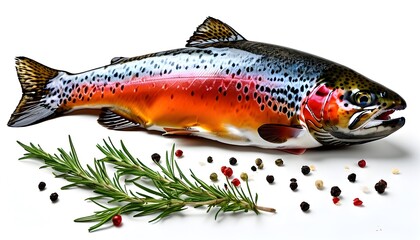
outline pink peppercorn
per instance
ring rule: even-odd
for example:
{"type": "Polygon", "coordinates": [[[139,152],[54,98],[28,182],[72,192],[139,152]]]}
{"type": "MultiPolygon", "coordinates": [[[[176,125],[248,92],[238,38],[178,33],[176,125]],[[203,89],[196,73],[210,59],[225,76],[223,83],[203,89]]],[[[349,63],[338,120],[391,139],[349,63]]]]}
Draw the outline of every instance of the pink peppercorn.
{"type": "Polygon", "coordinates": [[[359,198],[355,198],[353,201],[354,206],[360,206],[363,204],[363,200],[362,202],[359,198]]]}
{"type": "Polygon", "coordinates": [[[178,149],[178,150],[175,151],[175,155],[178,157],[182,157],[183,155],[183,151],[178,149]]]}
{"type": "Polygon", "coordinates": [[[236,187],[238,187],[240,184],[240,180],[236,178],[235,178],[230,182],[236,187]]]}
{"type": "Polygon", "coordinates": [[[359,161],[358,164],[359,167],[364,168],[366,165],[366,161],[362,159],[362,160],[359,161]]]}

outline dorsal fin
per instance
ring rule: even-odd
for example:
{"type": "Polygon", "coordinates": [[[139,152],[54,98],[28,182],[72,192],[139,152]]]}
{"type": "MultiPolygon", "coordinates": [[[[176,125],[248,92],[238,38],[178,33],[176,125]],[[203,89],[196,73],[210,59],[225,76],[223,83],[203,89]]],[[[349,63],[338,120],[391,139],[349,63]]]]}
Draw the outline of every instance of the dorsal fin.
{"type": "Polygon", "coordinates": [[[115,64],[121,61],[127,60],[129,58],[125,57],[115,57],[111,59],[111,64],[115,64]]]}
{"type": "Polygon", "coordinates": [[[233,29],[233,28],[219,20],[211,17],[208,17],[197,29],[187,42],[186,47],[199,46],[207,43],[224,42],[234,41],[247,40],[233,29]]]}

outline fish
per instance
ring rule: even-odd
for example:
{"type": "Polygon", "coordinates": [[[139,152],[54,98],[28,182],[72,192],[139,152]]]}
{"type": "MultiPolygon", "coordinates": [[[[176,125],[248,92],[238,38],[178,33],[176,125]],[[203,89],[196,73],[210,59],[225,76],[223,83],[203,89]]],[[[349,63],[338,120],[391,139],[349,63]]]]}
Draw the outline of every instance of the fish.
{"type": "Polygon", "coordinates": [[[194,32],[184,48],[170,50],[133,57],[114,57],[108,65],[76,74],[48,67],[26,57],[15,57],[16,69],[22,90],[22,97],[8,123],[9,127],[23,127],[61,116],[73,111],[83,109],[100,109],[98,123],[112,130],[141,129],[160,131],[165,136],[177,135],[199,137],[234,145],[284,150],[291,153],[302,154],[306,149],[325,146],[336,147],[365,143],[384,138],[400,129],[405,123],[405,117],[390,118],[393,113],[406,108],[406,101],[395,92],[345,66],[309,53],[281,46],[247,40],[229,25],[209,16],[194,32]]]}

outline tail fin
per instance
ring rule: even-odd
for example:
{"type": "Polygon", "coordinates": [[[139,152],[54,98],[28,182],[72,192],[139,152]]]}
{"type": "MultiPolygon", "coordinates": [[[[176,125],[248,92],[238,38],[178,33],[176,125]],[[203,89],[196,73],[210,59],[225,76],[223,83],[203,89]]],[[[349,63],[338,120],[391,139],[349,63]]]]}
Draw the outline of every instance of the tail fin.
{"type": "Polygon", "coordinates": [[[47,95],[49,91],[46,87],[49,81],[58,75],[59,71],[45,66],[35,61],[25,57],[18,57],[15,59],[16,63],[16,69],[22,90],[22,97],[19,103],[11,117],[8,123],[8,126],[17,127],[27,126],[51,117],[55,115],[56,108],[48,105],[43,98],[47,95]]]}

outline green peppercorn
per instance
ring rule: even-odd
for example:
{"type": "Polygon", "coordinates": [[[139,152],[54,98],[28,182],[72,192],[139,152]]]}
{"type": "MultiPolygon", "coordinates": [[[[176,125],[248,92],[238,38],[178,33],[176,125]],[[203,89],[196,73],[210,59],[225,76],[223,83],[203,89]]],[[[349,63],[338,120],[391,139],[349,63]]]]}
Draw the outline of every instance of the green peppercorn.
{"type": "Polygon", "coordinates": [[[354,183],[356,180],[356,174],[354,173],[352,173],[348,175],[348,179],[349,181],[354,183]]]}
{"type": "Polygon", "coordinates": [[[330,191],[330,193],[333,197],[337,197],[340,196],[341,192],[340,188],[337,186],[333,186],[330,191]]]}
{"type": "Polygon", "coordinates": [[[310,172],[310,167],[305,165],[306,166],[302,166],[301,168],[301,172],[304,174],[302,175],[308,175],[310,172]]]}
{"type": "Polygon", "coordinates": [[[208,164],[209,163],[212,163],[213,161],[213,159],[210,155],[207,159],[208,164]]]}
{"type": "Polygon", "coordinates": [[[284,163],[282,159],[277,159],[276,158],[275,163],[277,166],[282,166],[284,163]]]}
{"type": "Polygon", "coordinates": [[[240,178],[244,181],[247,181],[248,180],[248,176],[247,173],[243,172],[240,174],[240,178]]]}
{"type": "Polygon", "coordinates": [[[262,159],[258,158],[255,160],[255,164],[258,166],[260,166],[262,163],[262,159]]]}
{"type": "Polygon", "coordinates": [[[237,159],[233,157],[232,156],[229,160],[229,163],[232,165],[236,165],[237,163],[237,159]]]}
{"type": "Polygon", "coordinates": [[[309,210],[310,206],[307,202],[303,201],[300,205],[300,207],[303,212],[307,212],[309,210]]]}
{"type": "Polygon", "coordinates": [[[217,173],[214,172],[210,174],[210,179],[215,182],[216,181],[218,180],[218,176],[217,173]]]}
{"type": "Polygon", "coordinates": [[[258,169],[263,169],[264,168],[264,164],[262,162],[259,166],[258,164],[258,169]]]}

